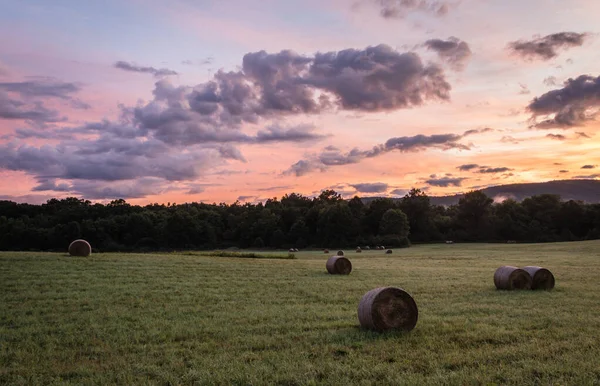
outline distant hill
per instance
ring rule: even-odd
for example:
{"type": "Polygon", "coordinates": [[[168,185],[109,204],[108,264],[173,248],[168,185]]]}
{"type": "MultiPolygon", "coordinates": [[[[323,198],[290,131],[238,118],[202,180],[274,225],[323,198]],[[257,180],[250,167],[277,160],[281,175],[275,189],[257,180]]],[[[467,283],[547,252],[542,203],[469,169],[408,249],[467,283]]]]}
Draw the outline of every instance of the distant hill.
{"type": "MultiPolygon", "coordinates": [[[[507,198],[511,198],[520,201],[526,198],[534,195],[547,194],[556,194],[561,196],[562,200],[579,200],[588,203],[600,203],[600,180],[587,180],[574,179],[570,180],[561,180],[538,183],[521,183],[495,186],[481,189],[486,195],[499,201],[507,198]]],[[[449,196],[430,196],[431,203],[435,205],[442,205],[447,206],[457,204],[459,200],[465,194],[458,194],[449,196]]],[[[372,201],[375,197],[364,198],[365,203],[372,201]]]]}

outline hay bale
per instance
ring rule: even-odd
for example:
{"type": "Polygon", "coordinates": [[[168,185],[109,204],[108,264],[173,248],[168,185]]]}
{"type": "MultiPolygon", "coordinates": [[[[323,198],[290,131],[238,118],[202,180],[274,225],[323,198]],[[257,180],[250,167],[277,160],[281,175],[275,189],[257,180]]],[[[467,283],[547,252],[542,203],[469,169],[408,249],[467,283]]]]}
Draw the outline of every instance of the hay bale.
{"type": "Polygon", "coordinates": [[[68,251],[71,256],[77,256],[86,257],[90,255],[92,251],[90,244],[86,241],[82,239],[78,239],[69,244],[68,251]]]}
{"type": "Polygon", "coordinates": [[[324,253],[327,254],[329,254],[329,250],[328,249],[324,249],[324,253]]]}
{"type": "Polygon", "coordinates": [[[365,246],[365,248],[363,249],[370,250],[371,249],[370,246],[365,246]]]}
{"type": "Polygon", "coordinates": [[[530,289],[532,284],[532,280],[530,275],[524,270],[513,266],[502,266],[495,271],[494,278],[494,282],[497,289],[507,290],[524,289],[530,289]]]}
{"type": "Polygon", "coordinates": [[[389,248],[386,252],[386,254],[392,254],[392,250],[390,249],[389,248]]]}
{"type": "Polygon", "coordinates": [[[521,268],[525,271],[531,276],[532,282],[531,289],[534,290],[541,289],[546,290],[550,290],[554,288],[555,284],[555,279],[552,273],[547,269],[542,267],[534,266],[528,266],[521,268]]]}
{"type": "Polygon", "coordinates": [[[332,256],[327,260],[326,264],[326,268],[329,274],[336,274],[347,275],[351,273],[352,267],[350,260],[342,256],[332,256]]]}
{"type": "Polygon", "coordinates": [[[287,251],[291,253],[295,252],[295,249],[294,248],[291,248],[287,251]]]}
{"type": "Polygon", "coordinates": [[[344,256],[344,252],[341,250],[340,249],[337,253],[337,256],[344,256]]]}
{"type": "Polygon", "coordinates": [[[362,250],[359,246],[356,250],[357,253],[361,253],[362,251],[362,250]]]}
{"type": "Polygon", "coordinates": [[[362,298],[358,307],[358,316],[361,327],[377,331],[383,331],[395,329],[398,330],[410,331],[415,327],[418,319],[418,309],[415,301],[408,293],[401,288],[391,287],[380,287],[367,292],[362,298]]]}

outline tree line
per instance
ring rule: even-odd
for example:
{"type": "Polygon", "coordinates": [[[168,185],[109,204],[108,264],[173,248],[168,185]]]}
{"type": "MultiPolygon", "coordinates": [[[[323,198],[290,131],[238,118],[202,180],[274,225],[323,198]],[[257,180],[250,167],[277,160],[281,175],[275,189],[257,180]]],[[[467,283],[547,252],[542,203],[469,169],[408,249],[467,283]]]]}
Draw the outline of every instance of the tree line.
{"type": "Polygon", "coordinates": [[[42,205],[20,204],[10,201],[0,201],[0,250],[35,250],[64,251],[71,241],[80,238],[88,240],[96,251],[154,251],[182,249],[253,248],[337,248],[381,245],[393,247],[408,246],[412,243],[429,243],[450,240],[457,242],[543,242],[600,239],[600,204],[587,204],[577,201],[562,201],[559,195],[546,194],[533,196],[518,202],[510,199],[497,203],[480,191],[469,192],[455,205],[447,206],[432,205],[428,196],[418,189],[413,189],[401,199],[377,198],[367,204],[358,196],[346,201],[334,190],[325,190],[317,197],[311,198],[294,193],[260,203],[208,204],[204,203],[131,205],[121,198],[104,205],[77,198],[51,199],[42,205]]]}

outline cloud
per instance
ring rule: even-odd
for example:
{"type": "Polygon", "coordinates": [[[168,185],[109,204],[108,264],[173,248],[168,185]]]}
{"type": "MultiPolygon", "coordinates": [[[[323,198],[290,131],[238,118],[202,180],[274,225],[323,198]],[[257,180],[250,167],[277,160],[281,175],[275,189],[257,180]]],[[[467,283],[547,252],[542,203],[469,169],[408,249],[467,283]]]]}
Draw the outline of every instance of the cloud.
{"type": "Polygon", "coordinates": [[[589,164],[585,165],[584,165],[580,168],[583,169],[593,169],[597,166],[596,165],[592,165],[589,164]]]}
{"type": "Polygon", "coordinates": [[[523,141],[521,139],[517,139],[511,136],[503,136],[500,140],[500,142],[507,143],[517,144],[523,141]]]}
{"type": "Polygon", "coordinates": [[[600,174],[593,174],[589,175],[580,175],[571,177],[571,179],[592,179],[599,178],[600,176],[600,174]]]}
{"type": "Polygon", "coordinates": [[[480,134],[488,132],[492,132],[495,131],[494,129],[490,128],[484,128],[482,129],[472,129],[468,130],[463,133],[463,136],[466,136],[476,134],[480,134]]]}
{"type": "Polygon", "coordinates": [[[461,71],[465,69],[472,54],[468,44],[455,37],[451,37],[446,40],[434,39],[427,40],[423,45],[428,49],[436,52],[440,58],[442,60],[450,65],[455,71],[461,71]]]}
{"type": "Polygon", "coordinates": [[[576,133],[576,138],[592,138],[589,135],[584,132],[576,132],[575,135],[576,133]]]}
{"type": "Polygon", "coordinates": [[[409,137],[396,137],[388,139],[384,144],[379,144],[374,146],[370,149],[363,150],[356,148],[344,153],[336,148],[327,148],[319,154],[309,159],[299,161],[285,171],[283,175],[294,174],[297,176],[305,175],[313,171],[319,170],[323,171],[328,167],[360,163],[365,158],[374,158],[392,151],[407,152],[418,152],[432,149],[451,150],[449,149],[470,150],[468,146],[458,142],[464,136],[453,134],[438,134],[429,136],[425,135],[417,135],[409,137]]]}
{"type": "Polygon", "coordinates": [[[549,76],[543,80],[544,85],[549,86],[559,86],[560,84],[560,83],[555,76],[549,76]]]}
{"type": "Polygon", "coordinates": [[[531,119],[534,127],[541,129],[547,129],[556,128],[567,129],[576,126],[583,126],[586,122],[594,120],[600,106],[600,76],[595,78],[588,75],[581,75],[574,79],[571,78],[564,82],[564,87],[559,89],[553,90],[533,99],[527,107],[528,110],[532,115],[531,119]],[[548,116],[554,114],[553,117],[544,119],[540,124],[535,122],[538,116],[548,116]]]}
{"type": "Polygon", "coordinates": [[[68,102],[72,107],[80,109],[87,109],[91,107],[88,104],[72,96],[81,90],[81,86],[75,83],[63,82],[53,78],[45,77],[34,77],[29,80],[18,82],[0,82],[0,119],[15,120],[23,120],[30,121],[39,125],[46,123],[67,121],[66,117],[59,114],[57,110],[46,108],[44,102],[49,99],[57,99],[68,102]]]}
{"type": "Polygon", "coordinates": [[[209,65],[213,63],[215,58],[211,57],[206,57],[206,58],[198,60],[183,60],[180,64],[187,65],[192,65],[200,66],[209,65]]]}
{"type": "Polygon", "coordinates": [[[396,196],[404,196],[410,191],[406,189],[395,189],[391,191],[390,194],[396,196]]]}
{"type": "Polygon", "coordinates": [[[164,68],[158,69],[154,67],[142,66],[136,65],[136,64],[123,61],[117,61],[114,65],[114,67],[123,70],[131,72],[146,73],[152,74],[156,77],[161,77],[173,75],[179,75],[176,71],[170,69],[164,68]]]}
{"type": "Polygon", "coordinates": [[[589,35],[585,33],[565,32],[561,32],[534,39],[528,41],[526,40],[513,41],[508,44],[508,48],[516,55],[526,59],[534,59],[549,60],[558,56],[560,50],[565,50],[569,48],[581,46],[589,35]]]}
{"type": "Polygon", "coordinates": [[[566,137],[564,135],[558,134],[547,134],[546,137],[550,139],[558,140],[562,141],[566,140],[566,137]]]}
{"type": "Polygon", "coordinates": [[[446,187],[453,186],[457,187],[461,186],[462,182],[468,178],[441,177],[443,178],[432,178],[425,181],[428,185],[439,187],[446,187]]]}
{"type": "Polygon", "coordinates": [[[381,193],[386,192],[388,188],[388,184],[386,183],[360,183],[356,184],[348,184],[352,187],[357,191],[361,193],[381,193]]]}
{"type": "Polygon", "coordinates": [[[276,124],[266,128],[266,130],[258,131],[255,141],[258,143],[279,142],[299,142],[316,141],[321,140],[327,136],[315,133],[313,132],[316,126],[304,124],[292,127],[284,127],[276,124]]]}
{"type": "Polygon", "coordinates": [[[496,173],[500,173],[515,170],[507,167],[497,167],[493,168],[483,167],[478,171],[478,173],[491,174],[496,173]]]}
{"type": "Polygon", "coordinates": [[[466,164],[456,167],[461,171],[468,171],[479,167],[479,165],[477,164],[466,164]]]}
{"type": "Polygon", "coordinates": [[[531,92],[527,86],[527,85],[520,83],[519,84],[520,88],[519,95],[526,95],[531,93],[531,92]]]}
{"type": "Polygon", "coordinates": [[[448,12],[450,7],[450,3],[446,1],[436,0],[366,0],[369,2],[378,7],[380,11],[380,15],[384,18],[389,19],[401,19],[407,16],[407,14],[414,12],[420,12],[436,16],[445,16],[448,12]]]}
{"type": "Polygon", "coordinates": [[[562,169],[564,170],[559,170],[559,173],[567,173],[570,171],[566,170],[562,169]]]}

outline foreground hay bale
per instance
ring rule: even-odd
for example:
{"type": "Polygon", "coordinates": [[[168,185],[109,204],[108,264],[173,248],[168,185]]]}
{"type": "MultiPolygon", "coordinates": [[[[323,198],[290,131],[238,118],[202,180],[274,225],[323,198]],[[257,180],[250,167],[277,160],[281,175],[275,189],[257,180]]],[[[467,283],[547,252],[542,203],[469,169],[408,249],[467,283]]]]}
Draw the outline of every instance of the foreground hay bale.
{"type": "Polygon", "coordinates": [[[68,250],[68,251],[71,256],[75,256],[86,257],[90,255],[92,251],[90,244],[86,241],[82,239],[79,239],[74,241],[69,245],[68,250]]]}
{"type": "Polygon", "coordinates": [[[392,254],[392,250],[390,249],[389,248],[386,252],[386,254],[392,254]]]}
{"type": "Polygon", "coordinates": [[[410,331],[415,327],[418,319],[418,309],[415,301],[408,293],[401,288],[393,287],[380,287],[367,292],[362,298],[358,307],[358,316],[361,327],[377,331],[398,330],[410,331]]]}
{"type": "Polygon", "coordinates": [[[530,275],[525,270],[512,266],[502,266],[495,271],[494,278],[494,282],[497,289],[505,290],[526,289],[530,289],[532,285],[532,280],[530,275]]]}
{"type": "Polygon", "coordinates": [[[337,256],[344,256],[344,252],[341,250],[340,249],[337,253],[337,256]]]}
{"type": "Polygon", "coordinates": [[[328,259],[326,263],[326,268],[329,274],[335,274],[348,275],[352,270],[352,265],[349,259],[342,256],[333,256],[328,259]]]}
{"type": "Polygon", "coordinates": [[[541,289],[546,290],[550,290],[554,288],[555,284],[555,279],[552,273],[547,269],[542,267],[534,266],[528,266],[521,268],[529,274],[532,280],[531,289],[534,290],[541,289]]]}

